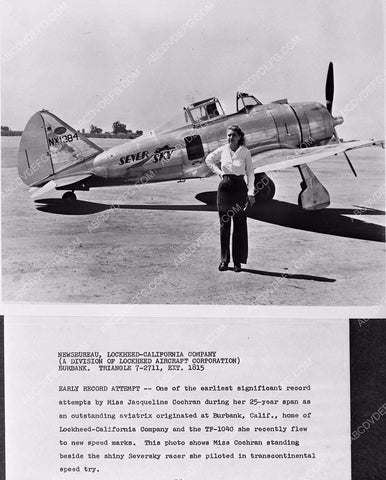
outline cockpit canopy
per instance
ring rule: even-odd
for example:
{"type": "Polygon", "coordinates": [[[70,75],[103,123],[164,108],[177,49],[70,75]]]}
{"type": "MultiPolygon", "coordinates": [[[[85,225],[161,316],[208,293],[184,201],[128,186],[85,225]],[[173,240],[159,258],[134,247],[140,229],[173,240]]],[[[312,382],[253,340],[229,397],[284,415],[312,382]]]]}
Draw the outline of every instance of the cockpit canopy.
{"type": "MultiPolygon", "coordinates": [[[[220,102],[216,97],[210,97],[212,98],[193,103],[185,108],[184,106],[185,119],[187,123],[198,124],[205,123],[212,120],[212,121],[226,116],[220,102]]],[[[249,113],[251,109],[258,105],[262,105],[262,103],[252,95],[246,93],[238,92],[236,94],[236,113],[249,113]]]]}
{"type": "Polygon", "coordinates": [[[222,106],[218,99],[214,97],[194,103],[184,108],[186,122],[199,123],[225,116],[222,106]]]}
{"type": "MultiPolygon", "coordinates": [[[[193,103],[183,108],[185,117],[185,122],[191,124],[196,128],[207,125],[222,119],[228,118],[241,113],[249,114],[256,106],[262,105],[262,102],[252,95],[246,93],[236,92],[236,112],[226,115],[219,100],[215,97],[193,103]]],[[[182,127],[181,122],[181,112],[162,125],[162,126],[152,130],[151,135],[156,135],[176,130],[182,127]]]]}
{"type": "Polygon", "coordinates": [[[237,92],[236,95],[236,109],[237,113],[247,113],[253,108],[258,105],[262,105],[262,101],[261,103],[256,97],[247,93],[237,92]]]}

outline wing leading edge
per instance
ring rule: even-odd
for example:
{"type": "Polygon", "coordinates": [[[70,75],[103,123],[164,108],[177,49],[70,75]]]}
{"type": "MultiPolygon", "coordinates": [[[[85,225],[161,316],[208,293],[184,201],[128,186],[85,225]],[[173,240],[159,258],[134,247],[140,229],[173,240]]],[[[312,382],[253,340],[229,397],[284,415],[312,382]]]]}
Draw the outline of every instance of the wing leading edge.
{"type": "Polygon", "coordinates": [[[368,146],[382,145],[384,149],[384,140],[361,140],[329,145],[296,149],[278,149],[252,154],[252,159],[255,173],[275,171],[308,163],[352,150],[368,146]]]}

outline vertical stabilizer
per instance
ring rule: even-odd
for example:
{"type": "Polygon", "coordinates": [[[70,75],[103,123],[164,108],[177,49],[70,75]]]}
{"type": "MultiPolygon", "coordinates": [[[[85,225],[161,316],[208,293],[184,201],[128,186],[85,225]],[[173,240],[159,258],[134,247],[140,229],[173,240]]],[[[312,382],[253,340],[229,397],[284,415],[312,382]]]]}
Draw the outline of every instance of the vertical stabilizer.
{"type": "Polygon", "coordinates": [[[23,182],[30,186],[39,186],[44,184],[50,176],[64,171],[69,167],[76,165],[82,165],[85,161],[94,157],[103,151],[103,150],[63,121],[48,111],[44,110],[33,115],[25,127],[20,143],[18,162],[18,169],[19,175],[23,182]]]}

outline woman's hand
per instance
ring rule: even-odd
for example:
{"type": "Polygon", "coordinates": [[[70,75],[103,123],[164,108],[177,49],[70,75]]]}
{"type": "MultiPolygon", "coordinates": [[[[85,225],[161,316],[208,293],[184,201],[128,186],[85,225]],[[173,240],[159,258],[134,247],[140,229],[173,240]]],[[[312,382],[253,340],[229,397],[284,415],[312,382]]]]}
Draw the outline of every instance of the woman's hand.
{"type": "Polygon", "coordinates": [[[255,202],[255,198],[254,195],[248,195],[248,199],[250,206],[253,206],[255,202]]]}

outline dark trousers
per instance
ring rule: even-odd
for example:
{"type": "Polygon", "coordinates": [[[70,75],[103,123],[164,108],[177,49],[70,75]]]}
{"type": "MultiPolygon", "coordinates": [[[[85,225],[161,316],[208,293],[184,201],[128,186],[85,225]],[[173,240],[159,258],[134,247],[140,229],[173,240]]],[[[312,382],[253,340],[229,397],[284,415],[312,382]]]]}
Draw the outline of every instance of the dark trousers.
{"type": "Polygon", "coordinates": [[[224,175],[218,187],[217,204],[219,214],[220,226],[221,262],[230,263],[230,241],[231,223],[233,220],[232,251],[232,257],[235,264],[247,263],[248,251],[247,217],[244,208],[247,201],[247,188],[243,176],[229,175],[224,175]]]}

